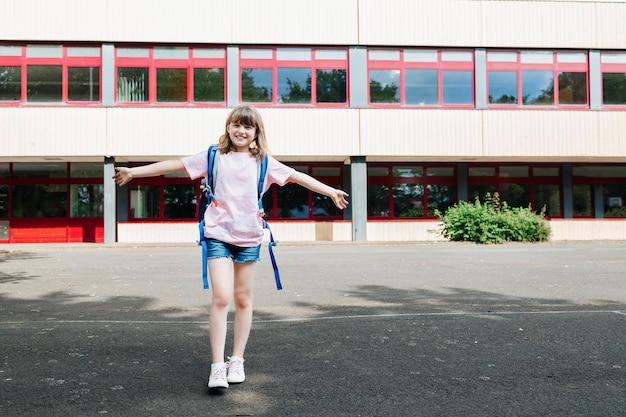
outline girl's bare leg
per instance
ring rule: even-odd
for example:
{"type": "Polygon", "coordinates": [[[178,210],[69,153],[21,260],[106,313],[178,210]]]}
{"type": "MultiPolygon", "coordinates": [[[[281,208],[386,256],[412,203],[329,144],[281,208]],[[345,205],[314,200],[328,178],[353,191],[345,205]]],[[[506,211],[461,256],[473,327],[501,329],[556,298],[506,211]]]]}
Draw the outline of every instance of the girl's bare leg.
{"type": "Polygon", "coordinates": [[[210,343],[212,359],[212,363],[223,363],[227,329],[227,318],[230,302],[233,292],[232,278],[233,274],[233,264],[231,258],[223,258],[209,259],[208,265],[211,282],[212,301],[210,309],[209,328],[210,343]]]}
{"type": "Polygon", "coordinates": [[[256,269],[256,262],[248,262],[244,263],[234,263],[234,294],[235,312],[234,335],[233,356],[244,357],[244,353],[250,332],[253,313],[252,295],[253,281],[256,269]]]}

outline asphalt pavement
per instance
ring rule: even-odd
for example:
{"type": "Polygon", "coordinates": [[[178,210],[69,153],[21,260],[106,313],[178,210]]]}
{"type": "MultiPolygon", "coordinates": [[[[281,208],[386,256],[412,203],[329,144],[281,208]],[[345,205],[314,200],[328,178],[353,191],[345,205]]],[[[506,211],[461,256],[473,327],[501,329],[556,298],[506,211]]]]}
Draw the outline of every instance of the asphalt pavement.
{"type": "MultiPolygon", "coordinates": [[[[0,245],[0,416],[538,416],[626,416],[626,242],[564,243],[486,245],[450,243],[381,244],[344,243],[282,244],[275,248],[284,290],[277,292],[266,246],[255,284],[255,315],[246,355],[246,382],[223,390],[208,391],[206,385],[210,363],[208,332],[209,290],[202,290],[200,250],[196,245],[0,245]]],[[[232,320],[226,352],[232,348],[232,320]]]]}

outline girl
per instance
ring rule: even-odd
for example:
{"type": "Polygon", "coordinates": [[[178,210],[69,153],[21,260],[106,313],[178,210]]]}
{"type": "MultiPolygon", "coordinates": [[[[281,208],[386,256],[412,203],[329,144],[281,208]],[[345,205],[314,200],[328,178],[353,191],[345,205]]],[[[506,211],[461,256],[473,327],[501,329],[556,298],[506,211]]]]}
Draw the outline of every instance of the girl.
{"type": "MultiPolygon", "coordinates": [[[[260,248],[263,236],[262,219],[258,216],[257,183],[257,160],[264,158],[268,151],[263,121],[258,111],[253,107],[241,105],[233,108],[226,120],[225,132],[219,139],[218,173],[213,193],[218,204],[211,204],[205,212],[205,235],[208,239],[208,265],[212,290],[212,303],[210,308],[209,331],[212,362],[208,388],[227,388],[229,383],[242,383],[245,379],[243,360],[252,320],[252,289],[256,266],[260,258],[260,248]],[[235,311],[233,353],[225,363],[224,356],[227,328],[227,317],[230,299],[234,297],[235,311]]],[[[113,178],[116,184],[123,185],[135,178],[156,176],[184,170],[192,180],[207,176],[207,151],[203,150],[198,154],[180,159],[163,161],[139,167],[116,167],[113,178]]],[[[269,156],[264,191],[272,184],[284,185],[288,183],[297,183],[312,191],[329,197],[340,210],[347,206],[347,193],[324,184],[310,176],[287,166],[269,156]]]]}

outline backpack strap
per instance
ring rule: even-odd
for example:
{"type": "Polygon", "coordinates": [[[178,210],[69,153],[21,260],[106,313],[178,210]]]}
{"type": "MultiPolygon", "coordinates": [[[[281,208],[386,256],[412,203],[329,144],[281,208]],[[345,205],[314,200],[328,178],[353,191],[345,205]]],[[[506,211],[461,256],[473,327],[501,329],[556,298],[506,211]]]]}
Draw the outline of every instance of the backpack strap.
{"type": "Polygon", "coordinates": [[[204,186],[205,188],[201,200],[202,204],[199,210],[199,244],[202,248],[202,276],[204,289],[209,289],[208,276],[208,251],[206,239],[204,235],[204,229],[205,223],[203,214],[211,203],[217,204],[213,194],[213,190],[217,173],[217,158],[219,154],[218,147],[213,145],[208,148],[207,155],[208,166],[207,167],[207,177],[204,186]]]}
{"type": "MultiPolygon", "coordinates": [[[[273,251],[273,247],[278,244],[275,240],[272,232],[265,219],[266,214],[262,203],[263,189],[267,172],[268,158],[266,155],[257,165],[258,183],[257,191],[259,215],[262,219],[263,227],[269,231],[270,235],[270,241],[268,245],[268,249],[274,273],[277,290],[282,290],[282,285],[280,279],[280,275],[273,251]]],[[[218,204],[213,195],[213,189],[215,188],[217,172],[217,160],[219,153],[216,146],[211,146],[208,150],[207,158],[208,162],[206,185],[206,204],[204,204],[203,211],[212,203],[218,204]]],[[[209,289],[208,276],[208,256],[207,243],[204,234],[204,220],[203,216],[199,223],[199,230],[200,236],[199,243],[202,247],[202,276],[204,289],[209,289]]]]}
{"type": "Polygon", "coordinates": [[[263,227],[269,231],[270,235],[270,241],[268,245],[268,249],[274,273],[277,290],[282,290],[282,285],[280,279],[280,275],[273,251],[273,247],[277,245],[277,243],[274,239],[273,234],[268,224],[265,219],[265,213],[262,201],[264,184],[267,171],[268,159],[267,154],[257,166],[258,178],[259,178],[258,185],[258,200],[259,216],[262,217],[263,227]]]}

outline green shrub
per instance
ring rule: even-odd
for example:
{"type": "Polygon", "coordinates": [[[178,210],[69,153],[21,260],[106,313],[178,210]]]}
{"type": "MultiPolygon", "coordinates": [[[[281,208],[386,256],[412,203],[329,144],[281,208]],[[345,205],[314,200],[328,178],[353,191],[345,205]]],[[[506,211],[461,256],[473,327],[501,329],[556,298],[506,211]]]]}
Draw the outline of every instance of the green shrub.
{"type": "Polygon", "coordinates": [[[455,241],[467,241],[485,244],[491,243],[518,242],[536,242],[549,240],[550,230],[545,221],[545,206],[539,214],[534,213],[530,208],[510,208],[505,201],[501,205],[497,192],[493,196],[487,192],[485,202],[481,203],[478,196],[473,203],[463,201],[451,207],[443,214],[437,210],[435,213],[443,223],[442,235],[446,238],[455,241]]]}

